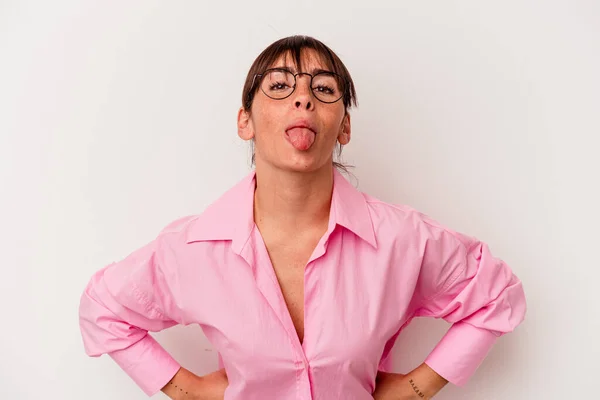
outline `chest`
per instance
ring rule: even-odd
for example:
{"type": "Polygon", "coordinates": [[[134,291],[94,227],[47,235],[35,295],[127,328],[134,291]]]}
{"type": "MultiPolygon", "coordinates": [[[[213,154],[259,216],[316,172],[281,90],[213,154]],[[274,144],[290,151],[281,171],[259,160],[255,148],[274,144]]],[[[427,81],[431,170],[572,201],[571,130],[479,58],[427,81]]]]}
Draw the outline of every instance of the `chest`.
{"type": "Polygon", "coordinates": [[[206,262],[207,268],[188,269],[197,273],[179,279],[189,297],[177,300],[188,314],[186,319],[200,324],[209,341],[233,370],[243,371],[244,380],[251,381],[282,372],[282,366],[288,365],[294,378],[303,365],[308,365],[316,371],[330,370],[345,375],[358,374],[357,370],[372,371],[384,353],[388,343],[404,322],[405,309],[411,302],[411,293],[393,282],[406,282],[412,286],[409,277],[398,273],[408,268],[393,268],[399,260],[385,258],[377,259],[361,250],[362,243],[355,236],[338,234],[319,244],[321,238],[310,241],[286,240],[284,244],[264,240],[256,233],[239,253],[234,252],[228,243],[223,243],[221,248],[202,243],[195,247],[197,253],[189,260],[198,260],[202,254],[225,254],[227,258],[206,262]],[[353,372],[346,374],[344,368],[351,368],[353,372]]]}
{"type": "Polygon", "coordinates": [[[277,241],[271,242],[266,241],[265,246],[284,301],[301,344],[304,338],[305,290],[305,269],[314,249],[318,242],[318,238],[310,238],[297,242],[281,243],[277,241]]]}

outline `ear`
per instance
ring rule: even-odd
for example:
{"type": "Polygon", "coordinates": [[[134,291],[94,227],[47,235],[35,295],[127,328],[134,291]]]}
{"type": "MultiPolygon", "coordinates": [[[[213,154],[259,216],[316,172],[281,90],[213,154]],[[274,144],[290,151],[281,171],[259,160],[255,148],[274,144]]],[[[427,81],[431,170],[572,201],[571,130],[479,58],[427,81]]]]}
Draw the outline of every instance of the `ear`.
{"type": "Polygon", "coordinates": [[[344,145],[348,144],[351,138],[351,121],[350,114],[346,113],[342,121],[340,128],[340,133],[339,133],[337,138],[338,142],[342,145],[344,145]]]}
{"type": "Polygon", "coordinates": [[[254,138],[254,130],[251,118],[250,117],[250,113],[246,111],[242,106],[238,112],[237,121],[238,131],[238,135],[241,139],[246,140],[250,140],[254,138]]]}

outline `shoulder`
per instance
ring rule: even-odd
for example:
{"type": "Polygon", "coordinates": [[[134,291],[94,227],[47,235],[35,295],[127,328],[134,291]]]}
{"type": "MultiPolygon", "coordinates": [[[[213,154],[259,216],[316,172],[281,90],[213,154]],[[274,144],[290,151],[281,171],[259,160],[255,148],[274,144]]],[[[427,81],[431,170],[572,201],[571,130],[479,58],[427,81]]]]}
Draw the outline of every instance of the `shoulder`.
{"type": "Polygon", "coordinates": [[[363,194],[368,206],[374,228],[377,236],[384,234],[394,237],[405,239],[426,240],[441,240],[454,242],[459,246],[470,247],[477,239],[468,235],[458,232],[449,227],[425,213],[415,208],[405,204],[397,204],[386,202],[367,194],[363,194]]]}
{"type": "Polygon", "coordinates": [[[188,232],[201,215],[202,214],[196,214],[194,215],[189,215],[177,218],[166,224],[160,231],[156,239],[159,242],[168,244],[172,247],[175,245],[182,245],[187,242],[188,232]]]}
{"type": "Polygon", "coordinates": [[[192,215],[184,216],[174,220],[169,223],[162,229],[160,233],[161,235],[176,234],[184,232],[188,229],[191,224],[199,218],[201,214],[192,215]]]}
{"type": "Polygon", "coordinates": [[[363,193],[368,208],[375,228],[382,226],[385,227],[390,226],[417,229],[429,226],[429,217],[418,210],[405,204],[392,203],[386,202],[368,194],[363,193]]]}

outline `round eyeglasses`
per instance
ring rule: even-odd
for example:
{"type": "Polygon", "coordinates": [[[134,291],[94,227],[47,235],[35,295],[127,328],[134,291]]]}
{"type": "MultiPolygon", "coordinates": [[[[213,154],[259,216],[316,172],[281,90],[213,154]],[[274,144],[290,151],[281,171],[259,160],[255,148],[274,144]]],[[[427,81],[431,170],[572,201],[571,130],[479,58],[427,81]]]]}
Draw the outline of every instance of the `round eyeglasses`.
{"type": "Polygon", "coordinates": [[[262,91],[265,95],[273,99],[280,100],[287,98],[295,91],[297,82],[295,78],[299,75],[309,75],[311,78],[310,87],[315,97],[320,101],[324,103],[332,103],[336,102],[342,98],[346,92],[346,83],[343,77],[333,72],[327,71],[321,71],[313,75],[305,72],[301,72],[294,74],[289,70],[282,68],[268,69],[261,74],[256,74],[254,79],[259,78],[259,84],[262,91]]]}

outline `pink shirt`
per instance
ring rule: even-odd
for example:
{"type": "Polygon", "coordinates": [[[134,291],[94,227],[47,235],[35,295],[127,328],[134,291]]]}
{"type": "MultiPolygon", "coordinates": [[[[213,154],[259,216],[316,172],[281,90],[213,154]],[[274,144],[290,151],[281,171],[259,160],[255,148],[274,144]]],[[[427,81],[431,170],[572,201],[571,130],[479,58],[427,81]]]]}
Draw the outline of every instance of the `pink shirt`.
{"type": "Polygon", "coordinates": [[[254,171],[199,215],[184,218],[170,224],[154,240],[119,262],[108,265],[93,276],[81,298],[80,325],[87,354],[95,357],[107,352],[149,396],[157,392],[178,372],[179,364],[148,334],[179,324],[199,324],[220,356],[229,380],[225,400],[292,400],[372,399],[378,369],[386,370],[384,364],[398,334],[415,317],[425,316],[444,319],[453,325],[425,361],[431,368],[455,385],[463,385],[475,371],[499,336],[511,331],[525,319],[526,303],[521,282],[503,261],[493,257],[487,245],[476,239],[451,230],[407,206],[387,204],[356,190],[339,172],[335,171],[329,226],[305,267],[304,340],[300,343],[260,234],[253,220],[254,171]]]}

